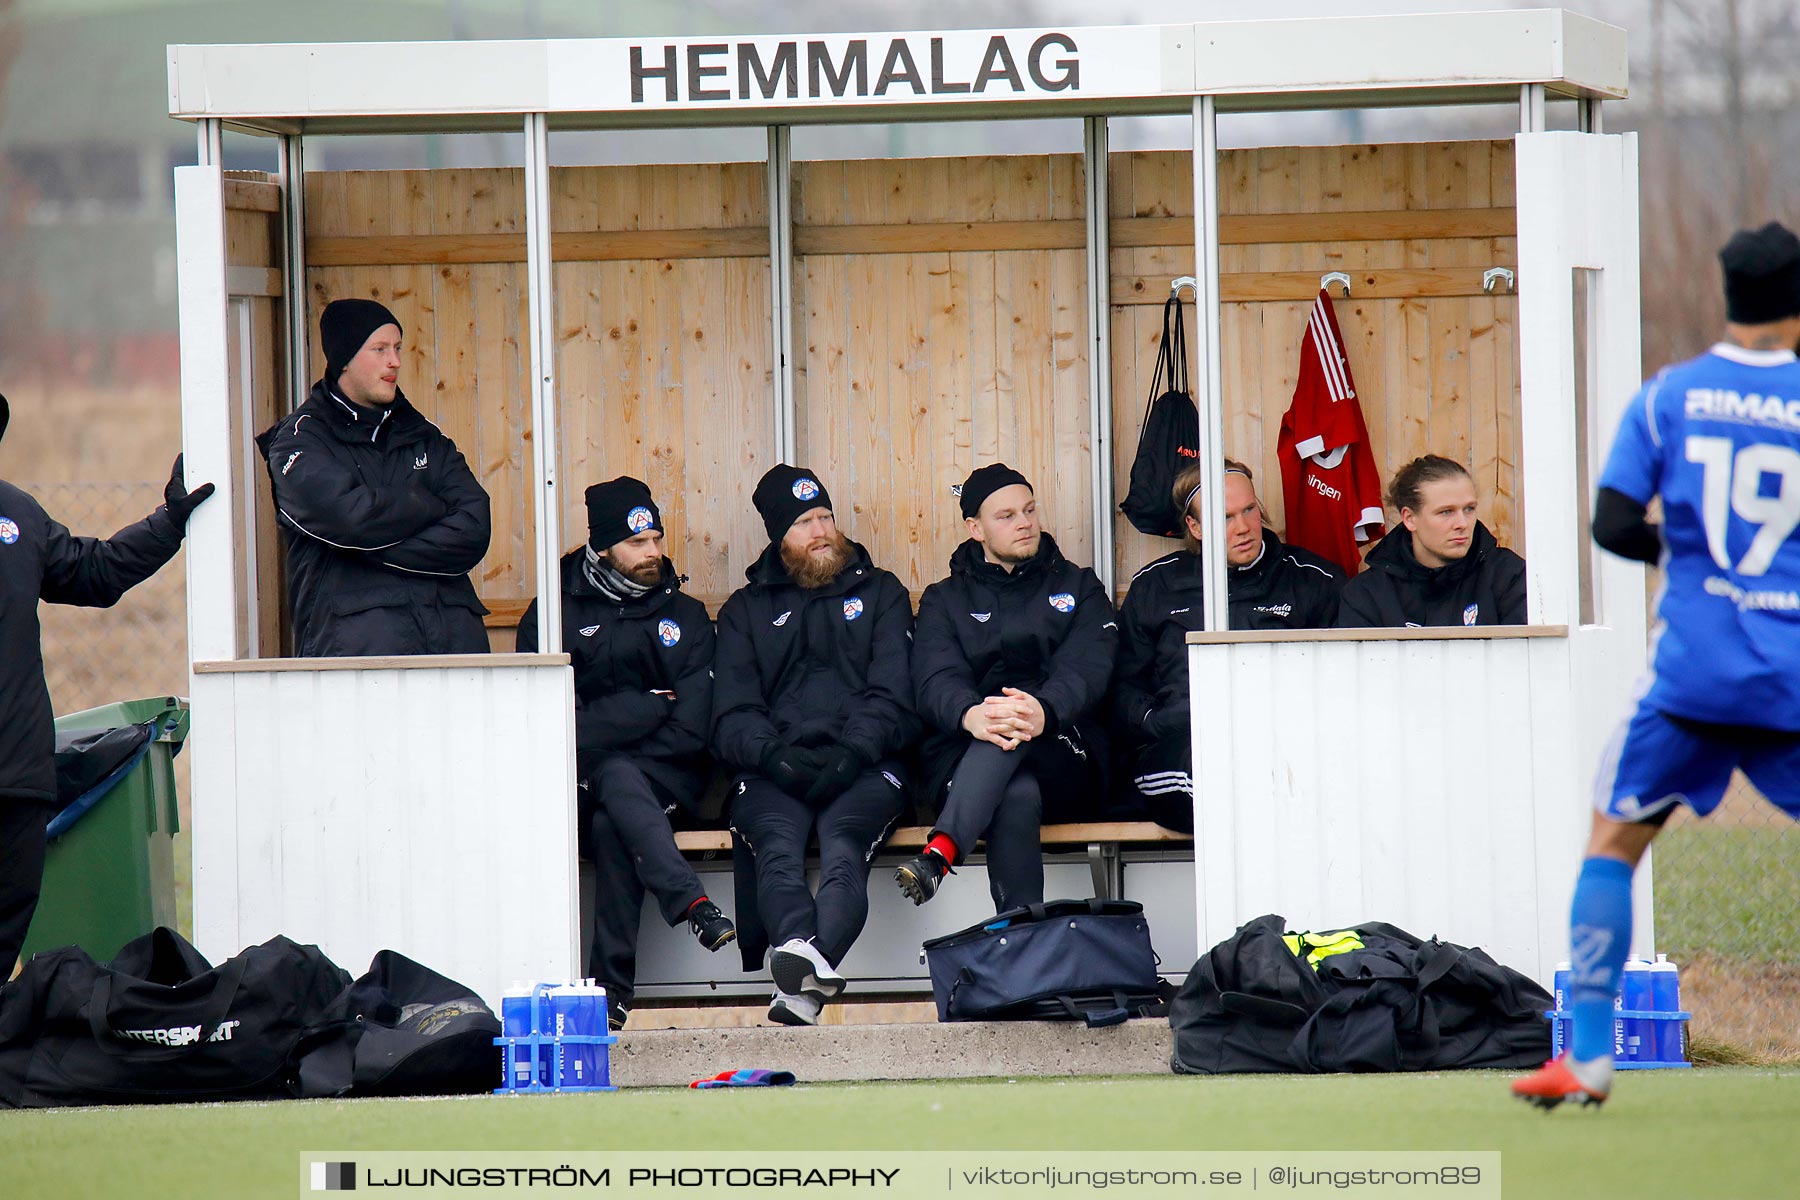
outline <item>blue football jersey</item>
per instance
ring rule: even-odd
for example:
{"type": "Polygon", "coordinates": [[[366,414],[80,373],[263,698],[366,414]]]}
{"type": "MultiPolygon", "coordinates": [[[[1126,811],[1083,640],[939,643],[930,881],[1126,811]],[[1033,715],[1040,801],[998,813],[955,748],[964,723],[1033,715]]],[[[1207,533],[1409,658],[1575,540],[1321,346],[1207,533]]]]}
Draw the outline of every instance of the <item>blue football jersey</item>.
{"type": "Polygon", "coordinates": [[[1666,369],[1641,389],[1625,414],[1600,483],[1645,504],[1662,495],[1665,585],[1660,601],[1645,702],[1663,711],[1704,721],[1790,730],[1800,729],[1800,406],[1800,364],[1792,351],[1751,351],[1723,343],[1695,359],[1666,369]]]}

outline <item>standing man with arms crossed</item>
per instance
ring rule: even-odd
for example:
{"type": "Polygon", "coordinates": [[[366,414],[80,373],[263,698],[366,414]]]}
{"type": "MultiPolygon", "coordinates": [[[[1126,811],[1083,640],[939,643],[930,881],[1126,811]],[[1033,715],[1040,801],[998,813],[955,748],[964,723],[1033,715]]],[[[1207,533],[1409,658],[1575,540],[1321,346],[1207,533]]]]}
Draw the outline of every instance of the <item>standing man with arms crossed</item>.
{"type": "Polygon", "coordinates": [[[257,439],[271,474],[276,510],[286,538],[294,653],[299,657],[481,653],[490,649],[481,617],[487,613],[467,575],[486,554],[491,533],[489,499],[451,439],[415,410],[397,386],[402,330],[392,312],[373,300],[351,299],[328,303],[319,322],[327,369],[300,408],[257,439]]]}
{"type": "MultiPolygon", "coordinates": [[[[187,492],[179,456],[165,490],[165,505],[107,540],[74,536],[26,493],[0,479],[0,985],[9,977],[36,911],[45,861],[47,827],[57,801],[52,708],[42,666],[38,602],[110,608],[123,593],[152,575],[178,552],[190,514],[215,491],[211,482],[187,492]]],[[[9,403],[0,395],[0,439],[9,421],[9,403]]]]}
{"type": "Polygon", "coordinates": [[[1625,413],[1600,483],[1592,529],[1596,543],[1624,557],[1663,564],[1666,574],[1651,651],[1651,670],[1636,707],[1604,755],[1595,790],[1596,813],[1571,908],[1571,1045],[1561,1056],[1511,1086],[1514,1094],[1540,1107],[1605,1102],[1613,1077],[1613,1004],[1631,939],[1632,871],[1678,803],[1704,817],[1719,804],[1735,767],[1791,817],[1800,817],[1800,486],[1800,367],[1793,348],[1800,339],[1800,238],[1774,223],[1734,235],[1721,252],[1727,313],[1726,337],[1696,359],[1666,369],[1640,390],[1625,413]],[[1660,527],[1645,522],[1646,505],[1660,495],[1664,519],[1660,527]]]}
{"type": "MultiPolygon", "coordinates": [[[[561,559],[563,644],[571,657],[575,678],[580,816],[596,871],[589,974],[607,988],[612,1028],[623,1027],[633,1000],[640,918],[646,891],[655,896],[662,918],[672,927],[686,922],[705,949],[717,951],[737,936],[733,924],[709,898],[675,843],[670,814],[697,806],[707,776],[706,742],[713,697],[714,631],[703,603],[681,591],[682,578],[666,556],[659,508],[643,482],[624,476],[586,489],[589,543],[561,559]]],[[[516,648],[524,654],[538,651],[537,604],[535,598],[519,624],[516,648]]]]}
{"type": "Polygon", "coordinates": [[[786,1025],[815,1025],[822,1005],[847,985],[837,968],[866,921],[868,868],[904,808],[904,769],[897,760],[919,731],[911,700],[910,648],[912,617],[908,592],[896,577],[873,564],[866,550],[837,530],[830,496],[814,472],[781,463],[764,474],[752,495],[771,542],[719,613],[713,740],[719,758],[737,770],[731,821],[741,852],[737,857],[738,910],[746,971],[757,969],[766,943],[775,946],[768,962],[777,989],[768,1017],[786,1025]],[[807,886],[806,846],[817,832],[821,878],[816,898],[807,886]]]}
{"type": "Polygon", "coordinates": [[[1040,522],[1033,488],[1024,476],[1002,463],[975,470],[961,488],[960,507],[968,537],[950,557],[951,576],[928,587],[921,601],[915,647],[918,707],[935,731],[925,750],[927,779],[943,806],[925,851],[897,868],[895,883],[916,906],[932,899],[945,876],[985,837],[991,894],[997,910],[1043,902],[1044,890],[1040,827],[1043,820],[1084,820],[1106,805],[1106,746],[1096,722],[1113,671],[1118,632],[1115,611],[1094,571],[1067,561],[1040,522]]]}

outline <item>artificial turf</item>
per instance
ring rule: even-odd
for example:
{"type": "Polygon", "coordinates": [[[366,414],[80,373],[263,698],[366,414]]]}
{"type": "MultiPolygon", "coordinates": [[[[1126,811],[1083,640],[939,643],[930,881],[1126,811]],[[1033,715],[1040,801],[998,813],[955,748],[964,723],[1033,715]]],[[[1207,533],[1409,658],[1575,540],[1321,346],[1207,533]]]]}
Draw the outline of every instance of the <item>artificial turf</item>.
{"type": "Polygon", "coordinates": [[[637,1089],[599,1096],[485,1097],[423,1101],[332,1101],[0,1112],[0,1196],[11,1198],[294,1196],[300,1153],[329,1150],[766,1150],[773,1149],[1328,1150],[1500,1150],[1506,1197],[1770,1197],[1795,1195],[1800,1171],[1800,1069],[1720,1068],[1623,1074],[1605,1109],[1536,1112],[1506,1095],[1506,1075],[1490,1072],[1384,1076],[1156,1078],[867,1083],[750,1090],[637,1089]]]}

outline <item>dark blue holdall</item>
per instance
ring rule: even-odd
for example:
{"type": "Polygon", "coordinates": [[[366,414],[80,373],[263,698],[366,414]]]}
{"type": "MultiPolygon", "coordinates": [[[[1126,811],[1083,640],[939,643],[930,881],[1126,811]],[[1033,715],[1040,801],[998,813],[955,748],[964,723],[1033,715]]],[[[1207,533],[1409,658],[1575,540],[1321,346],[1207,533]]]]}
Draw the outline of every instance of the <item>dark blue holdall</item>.
{"type": "Polygon", "coordinates": [[[1162,982],[1142,905],[1131,901],[1090,899],[1054,901],[1006,910],[977,925],[923,943],[940,1021],[1003,1020],[1083,1020],[1091,1027],[1119,1024],[1133,1016],[1166,1015],[1166,986],[1162,982]]]}

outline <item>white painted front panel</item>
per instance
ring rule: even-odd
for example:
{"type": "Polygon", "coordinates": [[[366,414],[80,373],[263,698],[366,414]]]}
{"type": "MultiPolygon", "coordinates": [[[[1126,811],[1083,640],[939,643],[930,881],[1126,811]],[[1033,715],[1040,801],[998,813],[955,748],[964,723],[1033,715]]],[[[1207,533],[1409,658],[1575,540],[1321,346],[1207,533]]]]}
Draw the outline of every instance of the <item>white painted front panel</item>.
{"type": "Polygon", "coordinates": [[[360,975],[377,949],[395,949],[473,988],[491,1003],[512,979],[559,980],[578,977],[575,859],[572,674],[566,665],[202,673],[193,676],[192,706],[194,911],[196,943],[216,961],[277,934],[316,944],[349,972],[360,975]]]}
{"type": "Polygon", "coordinates": [[[1540,887],[1540,868],[1571,879],[1587,818],[1568,641],[1563,638],[1442,641],[1318,641],[1239,643],[1189,646],[1196,753],[1196,880],[1198,946],[1208,948],[1263,913],[1282,913],[1291,929],[1326,929],[1383,919],[1415,933],[1481,947],[1506,964],[1547,979],[1566,933],[1566,903],[1540,887]]]}

